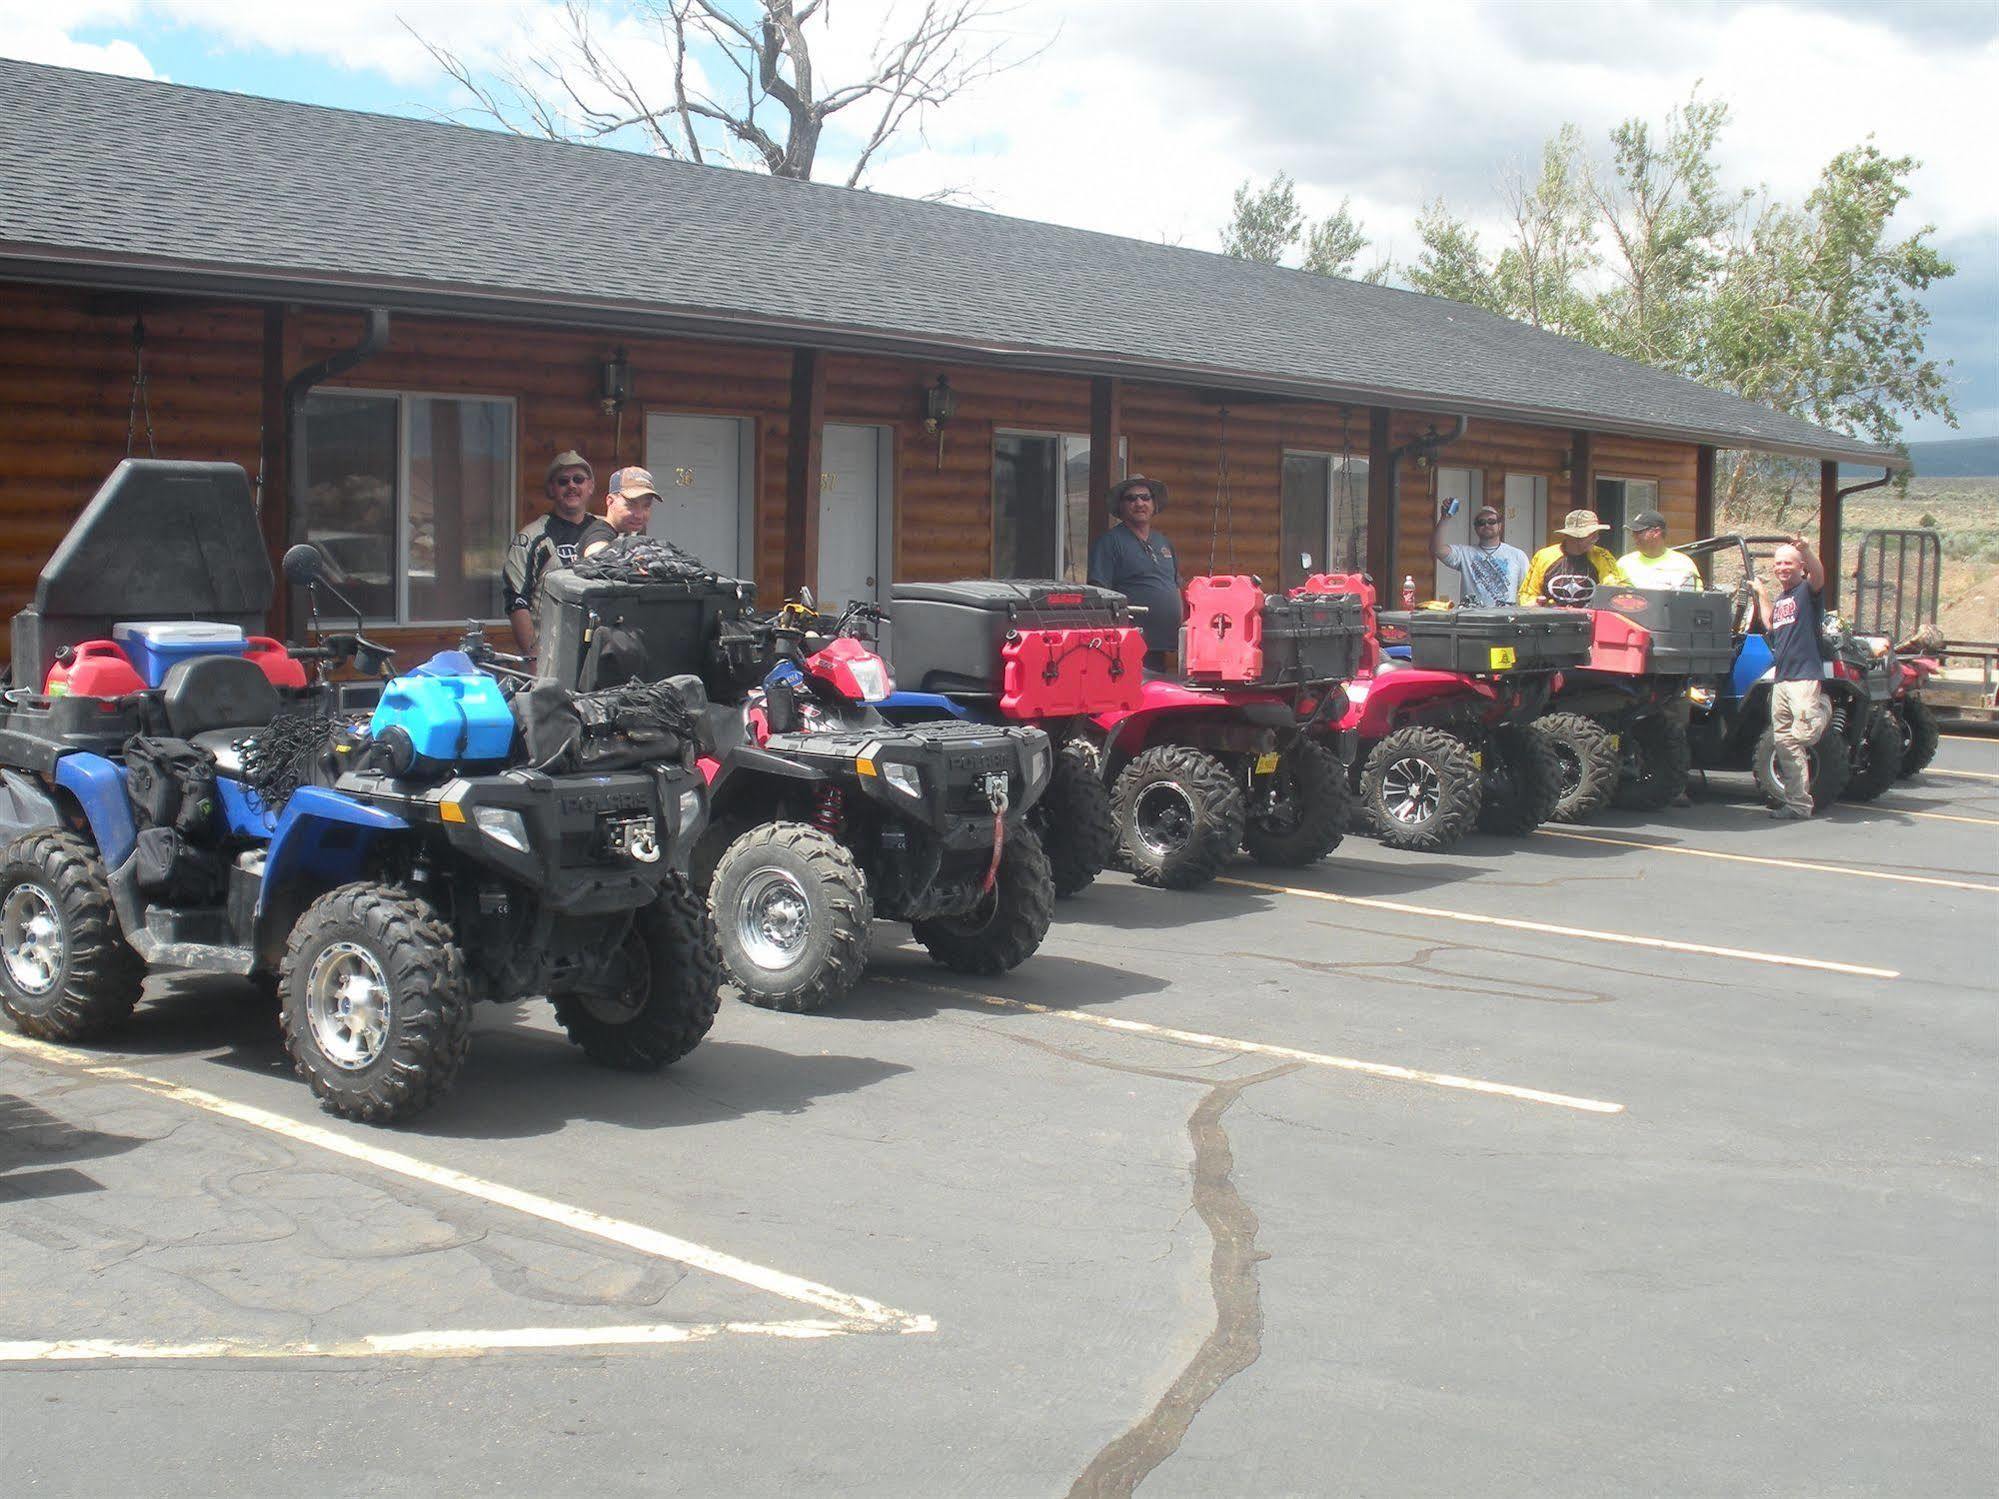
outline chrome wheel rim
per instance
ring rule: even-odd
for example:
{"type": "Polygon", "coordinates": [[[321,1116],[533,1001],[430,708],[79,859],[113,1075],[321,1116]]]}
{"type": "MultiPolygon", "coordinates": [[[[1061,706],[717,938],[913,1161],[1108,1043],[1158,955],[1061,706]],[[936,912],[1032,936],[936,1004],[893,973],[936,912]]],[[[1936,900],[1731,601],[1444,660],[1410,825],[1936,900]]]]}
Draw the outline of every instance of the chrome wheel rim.
{"type": "Polygon", "coordinates": [[[1155,857],[1167,857],[1183,849],[1191,839],[1196,819],[1192,798],[1182,786],[1170,781],[1153,782],[1142,789],[1136,801],[1133,817],[1136,836],[1146,851],[1155,857]]]}
{"type": "Polygon", "coordinates": [[[63,925],[52,896],[40,885],[30,882],[14,886],[0,907],[0,954],[12,983],[25,995],[40,996],[56,988],[63,971],[67,951],[63,925]]]}
{"type": "Polygon", "coordinates": [[[1393,762],[1386,768],[1382,780],[1382,799],[1389,814],[1396,822],[1406,825],[1425,823],[1437,813],[1441,800],[1441,778],[1427,761],[1414,757],[1404,757],[1393,762]]]}
{"type": "Polygon", "coordinates": [[[391,988],[381,964],[372,952],[360,944],[342,941],[330,944],[316,956],[308,973],[306,1000],[308,1021],[316,1048],[335,1066],[348,1071],[363,1070],[374,1063],[386,1049],[393,1013],[391,988]]]}
{"type": "Polygon", "coordinates": [[[792,965],[808,946],[812,927],[811,903],[803,884],[789,871],[776,868],[757,869],[745,882],[735,902],[735,926],[743,953],[756,966],[767,971],[780,971],[792,965]]]}

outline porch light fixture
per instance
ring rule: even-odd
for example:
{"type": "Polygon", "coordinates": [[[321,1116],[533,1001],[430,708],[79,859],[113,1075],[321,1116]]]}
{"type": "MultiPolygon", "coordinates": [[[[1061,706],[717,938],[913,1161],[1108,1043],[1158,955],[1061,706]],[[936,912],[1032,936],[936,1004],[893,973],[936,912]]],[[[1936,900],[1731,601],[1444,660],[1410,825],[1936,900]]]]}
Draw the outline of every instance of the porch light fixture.
{"type": "Polygon", "coordinates": [[[949,384],[947,376],[940,375],[933,386],[926,388],[924,409],[925,415],[923,424],[925,432],[936,437],[938,445],[937,467],[941,470],[943,451],[943,435],[945,427],[956,414],[956,397],[949,384]]]}
{"type": "Polygon", "coordinates": [[[1418,442],[1414,456],[1417,467],[1426,470],[1432,466],[1436,449],[1441,445],[1440,435],[1433,423],[1418,442]]]}
{"type": "Polygon", "coordinates": [[[619,346],[610,359],[600,365],[600,402],[603,413],[607,417],[620,413],[628,398],[630,389],[630,369],[625,349],[619,346]]]}
{"type": "Polygon", "coordinates": [[[1558,462],[1560,476],[1566,480],[1573,476],[1575,461],[1575,456],[1573,448],[1565,448],[1560,455],[1558,462]]]}

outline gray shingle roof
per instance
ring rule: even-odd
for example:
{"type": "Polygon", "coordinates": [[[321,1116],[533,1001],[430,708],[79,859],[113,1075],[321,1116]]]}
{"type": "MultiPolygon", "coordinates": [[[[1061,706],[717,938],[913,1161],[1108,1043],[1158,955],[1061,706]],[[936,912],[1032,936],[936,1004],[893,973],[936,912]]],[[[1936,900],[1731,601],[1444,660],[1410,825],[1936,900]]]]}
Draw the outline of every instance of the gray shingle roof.
{"type": "Polygon", "coordinates": [[[962,353],[1031,367],[1075,369],[1672,437],[1826,457],[1901,462],[1877,448],[1690,382],[1453,302],[1205,253],[924,202],[482,131],[0,60],[0,271],[103,285],[189,287],[346,304],[463,310],[637,329],[652,326],[826,345],[962,353]],[[651,221],[651,233],[623,233],[634,218],[651,221]],[[604,206],[622,205],[615,233],[604,206]]]}

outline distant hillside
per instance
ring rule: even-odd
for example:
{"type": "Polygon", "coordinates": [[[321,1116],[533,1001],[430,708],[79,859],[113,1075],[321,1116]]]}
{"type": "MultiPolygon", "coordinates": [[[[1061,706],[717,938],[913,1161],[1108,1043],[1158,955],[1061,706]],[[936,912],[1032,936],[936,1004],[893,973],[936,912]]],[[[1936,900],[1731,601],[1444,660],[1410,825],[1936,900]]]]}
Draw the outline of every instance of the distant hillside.
{"type": "MultiPolygon", "coordinates": [[[[1999,477],[1999,437],[1974,437],[1958,439],[1910,443],[1909,450],[1915,474],[1923,478],[1999,477]]],[[[1841,465],[1842,477],[1870,477],[1878,473],[1878,469],[1857,465],[1841,465]]]]}

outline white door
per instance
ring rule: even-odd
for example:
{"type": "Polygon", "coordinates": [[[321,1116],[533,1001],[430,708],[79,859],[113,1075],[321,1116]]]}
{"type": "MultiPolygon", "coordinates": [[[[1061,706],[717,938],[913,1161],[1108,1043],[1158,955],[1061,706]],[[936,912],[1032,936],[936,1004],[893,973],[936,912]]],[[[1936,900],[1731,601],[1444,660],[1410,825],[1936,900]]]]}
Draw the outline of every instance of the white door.
{"type": "MultiPolygon", "coordinates": [[[[1476,469],[1440,467],[1437,471],[1437,506],[1440,511],[1448,499],[1459,500],[1458,512],[1444,523],[1442,538],[1445,545],[1470,544],[1473,538],[1471,519],[1481,500],[1482,471],[1476,469]]],[[[1435,585],[1433,597],[1452,600],[1461,599],[1460,577],[1456,571],[1438,562],[1435,566],[1435,585]]],[[[1436,517],[1434,512],[1425,522],[1434,526],[1436,517]]]]}
{"type": "Polygon", "coordinates": [[[883,457],[888,439],[884,428],[830,424],[823,428],[816,596],[822,609],[836,611],[855,599],[879,603],[887,598],[892,556],[890,502],[882,481],[883,457]]]}
{"type": "Polygon", "coordinates": [[[748,518],[742,498],[747,491],[743,471],[748,423],[738,418],[651,414],[646,421],[646,465],[661,493],[650,523],[650,532],[689,552],[725,576],[748,577],[753,575],[752,550],[747,540],[748,518]]]}
{"type": "Polygon", "coordinates": [[[1545,476],[1509,474],[1505,476],[1504,539],[1530,557],[1549,540],[1549,519],[1547,515],[1547,480],[1545,476]]]}

